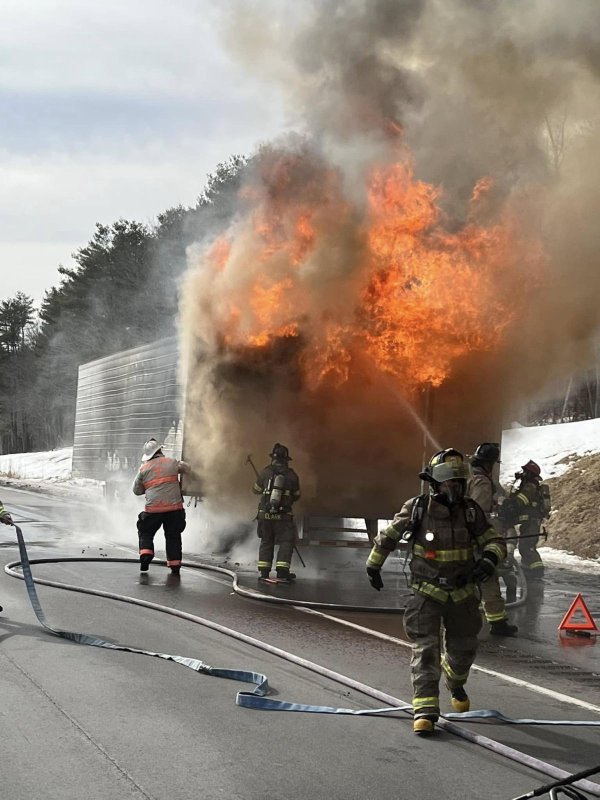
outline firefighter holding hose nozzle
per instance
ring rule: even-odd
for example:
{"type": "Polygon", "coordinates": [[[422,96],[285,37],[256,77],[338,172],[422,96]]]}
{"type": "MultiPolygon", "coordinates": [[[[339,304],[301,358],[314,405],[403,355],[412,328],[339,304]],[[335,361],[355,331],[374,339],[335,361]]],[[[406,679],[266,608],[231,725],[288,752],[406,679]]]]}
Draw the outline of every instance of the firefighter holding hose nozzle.
{"type": "Polygon", "coordinates": [[[435,454],[419,477],[429,483],[430,492],[407,500],[389,527],[379,533],[367,561],[367,572],[372,586],[379,591],[383,587],[381,568],[390,552],[403,540],[410,548],[410,585],[414,593],[408,600],[404,616],[405,631],[412,644],[411,670],[413,690],[414,732],[419,735],[432,735],[439,713],[439,682],[443,670],[453,710],[461,713],[470,710],[470,701],[464,687],[476,655],[477,636],[482,626],[479,585],[495,573],[496,567],[506,556],[506,546],[477,503],[465,494],[470,471],[461,453],[450,447],[435,454]],[[442,654],[442,628],[444,649],[442,654]]]}

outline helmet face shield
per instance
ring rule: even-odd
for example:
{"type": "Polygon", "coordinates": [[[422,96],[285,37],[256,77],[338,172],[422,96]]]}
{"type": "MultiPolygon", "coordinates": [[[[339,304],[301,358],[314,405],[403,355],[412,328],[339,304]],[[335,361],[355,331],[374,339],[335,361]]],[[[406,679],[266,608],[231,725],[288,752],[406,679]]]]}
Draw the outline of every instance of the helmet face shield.
{"type": "Polygon", "coordinates": [[[468,467],[460,456],[447,456],[445,461],[438,464],[431,465],[431,478],[437,483],[442,483],[449,480],[461,480],[466,481],[469,477],[469,471],[468,467]]]}

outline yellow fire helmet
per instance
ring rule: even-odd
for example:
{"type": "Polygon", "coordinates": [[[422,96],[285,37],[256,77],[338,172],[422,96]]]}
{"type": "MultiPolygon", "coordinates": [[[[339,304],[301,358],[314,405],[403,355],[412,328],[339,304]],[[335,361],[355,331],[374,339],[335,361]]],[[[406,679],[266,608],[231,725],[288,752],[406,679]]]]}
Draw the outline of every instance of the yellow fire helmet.
{"type": "Polygon", "coordinates": [[[448,448],[434,454],[431,458],[425,470],[419,475],[422,479],[432,481],[436,483],[441,483],[448,480],[468,480],[469,476],[469,468],[463,457],[462,453],[453,448],[448,448]]]}

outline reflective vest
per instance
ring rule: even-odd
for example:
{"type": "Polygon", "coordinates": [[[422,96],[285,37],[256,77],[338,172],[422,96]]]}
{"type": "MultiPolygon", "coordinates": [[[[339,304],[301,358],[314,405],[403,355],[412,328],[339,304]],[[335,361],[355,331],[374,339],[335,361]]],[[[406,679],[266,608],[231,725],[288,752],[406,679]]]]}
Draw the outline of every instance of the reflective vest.
{"type": "Polygon", "coordinates": [[[145,494],[146,498],[145,511],[149,513],[161,513],[183,509],[183,500],[178,477],[180,472],[185,471],[182,467],[183,462],[164,456],[160,456],[151,459],[140,467],[133,488],[135,494],[145,494]]]}

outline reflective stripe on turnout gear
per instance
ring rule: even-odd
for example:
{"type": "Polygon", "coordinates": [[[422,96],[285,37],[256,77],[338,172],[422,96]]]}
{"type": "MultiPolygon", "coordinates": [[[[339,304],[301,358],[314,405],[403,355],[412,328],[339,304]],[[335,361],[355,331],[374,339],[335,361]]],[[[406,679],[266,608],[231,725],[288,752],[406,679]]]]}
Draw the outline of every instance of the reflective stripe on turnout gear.
{"type": "Polygon", "coordinates": [[[171,476],[159,477],[151,480],[145,481],[145,487],[149,488],[157,486],[168,483],[178,483],[178,475],[173,475],[171,476]]]}
{"type": "Polygon", "coordinates": [[[158,513],[165,513],[178,510],[183,510],[184,506],[182,501],[175,503],[163,503],[157,504],[150,506],[146,505],[144,511],[149,514],[158,513]]]}
{"type": "Polygon", "coordinates": [[[473,548],[467,549],[437,550],[432,546],[431,548],[426,548],[416,543],[413,547],[413,555],[430,560],[441,562],[467,561],[473,557],[473,548]]]}
{"type": "Polygon", "coordinates": [[[445,589],[428,581],[422,580],[420,581],[413,581],[410,585],[413,590],[430,598],[440,603],[446,603],[450,599],[456,604],[463,602],[476,594],[477,588],[475,584],[471,582],[460,588],[449,588],[445,589]]]}
{"type": "Polygon", "coordinates": [[[497,613],[490,613],[486,611],[484,606],[484,614],[487,622],[490,623],[500,622],[504,620],[508,620],[508,615],[505,611],[497,613]]]}
{"type": "Polygon", "coordinates": [[[527,570],[542,569],[544,568],[544,563],[541,561],[534,561],[536,562],[532,562],[529,564],[522,564],[522,567],[527,570]]]}
{"type": "Polygon", "coordinates": [[[430,709],[437,713],[439,710],[439,696],[429,696],[427,697],[413,697],[412,706],[416,717],[418,712],[423,713],[425,709],[430,709]]]}
{"type": "MultiPolygon", "coordinates": [[[[464,685],[469,677],[469,672],[463,673],[456,673],[451,667],[448,661],[446,656],[443,656],[441,663],[441,667],[448,677],[450,679],[457,685],[464,685]]],[[[457,688],[454,685],[453,688],[457,688]]]]}

